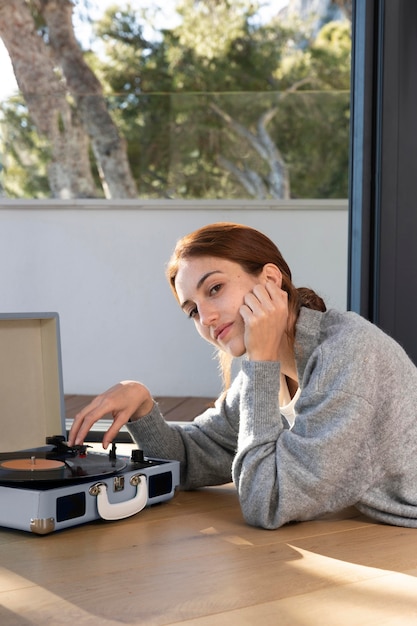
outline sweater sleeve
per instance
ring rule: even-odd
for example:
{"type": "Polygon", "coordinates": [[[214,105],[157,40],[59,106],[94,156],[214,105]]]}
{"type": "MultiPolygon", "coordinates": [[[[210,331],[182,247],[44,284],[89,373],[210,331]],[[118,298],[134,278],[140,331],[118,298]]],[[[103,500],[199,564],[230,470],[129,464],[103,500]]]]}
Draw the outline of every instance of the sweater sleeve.
{"type": "Polygon", "coordinates": [[[238,490],[243,515],[249,524],[273,529],[291,521],[307,520],[354,504],[370,479],[371,465],[365,436],[361,429],[361,422],[365,430],[370,410],[365,400],[355,396],[343,397],[344,391],[329,384],[326,393],[321,392],[316,380],[303,390],[297,405],[299,415],[292,430],[284,429],[278,406],[279,378],[279,364],[271,362],[246,362],[243,366],[243,382],[240,409],[240,427],[237,452],[233,465],[233,477],[238,490]]]}
{"type": "Polygon", "coordinates": [[[192,422],[181,425],[171,425],[166,422],[156,404],[150,414],[136,421],[127,424],[128,429],[136,443],[140,446],[147,457],[179,460],[181,469],[181,488],[186,489],[193,489],[205,486],[223,484],[231,482],[232,478],[231,469],[234,456],[236,451],[238,427],[238,393],[231,391],[227,396],[218,400],[214,408],[210,408],[192,422]]]}

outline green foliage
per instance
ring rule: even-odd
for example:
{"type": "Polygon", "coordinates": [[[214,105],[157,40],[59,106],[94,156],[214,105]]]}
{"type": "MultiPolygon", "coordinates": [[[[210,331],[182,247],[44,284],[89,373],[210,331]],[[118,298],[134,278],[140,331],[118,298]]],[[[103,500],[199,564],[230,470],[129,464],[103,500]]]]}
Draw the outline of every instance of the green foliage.
{"type": "Polygon", "coordinates": [[[255,9],[245,2],[224,2],[183,0],[177,9],[184,19],[175,29],[164,31],[161,40],[147,42],[138,24],[141,18],[130,11],[109,10],[99,26],[100,35],[107,43],[108,58],[101,69],[102,78],[112,94],[111,105],[129,142],[129,155],[141,194],[150,197],[218,198],[223,197],[248,197],[247,193],[233,176],[219,167],[218,156],[223,156],[242,169],[253,169],[266,177],[267,166],[242,137],[238,137],[210,108],[213,101],[230,116],[253,132],[262,113],[275,106],[279,108],[268,129],[289,167],[293,197],[347,197],[350,57],[350,29],[348,23],[330,23],[322,29],[309,48],[301,48],[307,33],[273,21],[263,26],[255,26],[251,20],[255,9]],[[286,92],[295,89],[309,92],[302,95],[286,92]]]}
{"type": "Polygon", "coordinates": [[[177,12],[182,18],[182,23],[176,30],[179,46],[183,49],[193,50],[196,56],[207,61],[226,57],[237,41],[241,41],[246,37],[248,20],[258,8],[253,2],[242,0],[219,2],[212,0],[197,3],[193,0],[182,0],[178,3],[177,12]]]}
{"type": "MultiPolygon", "coordinates": [[[[213,109],[212,103],[250,132],[256,134],[259,120],[264,113],[276,107],[276,112],[267,126],[268,133],[289,167],[292,198],[334,198],[347,197],[351,33],[349,22],[332,22],[324,26],[314,39],[297,24],[282,23],[276,19],[261,25],[255,19],[258,5],[248,0],[181,0],[176,9],[183,21],[171,29],[165,29],[149,41],[148,34],[153,26],[149,12],[135,10],[131,5],[110,7],[95,28],[97,37],[104,46],[105,60],[89,52],[89,62],[102,84],[113,116],[127,141],[129,158],[141,197],[212,198],[246,198],[248,194],[235,177],[219,165],[219,156],[227,159],[242,170],[251,169],[267,177],[268,165],[243,136],[239,136],[213,109]]],[[[46,153],[28,119],[20,118],[10,102],[6,123],[18,136],[20,127],[28,136],[25,150],[12,158],[16,168],[23,154],[39,167],[16,169],[21,194],[27,196],[38,186],[37,196],[44,194],[46,153]]]]}
{"type": "Polygon", "coordinates": [[[50,156],[49,147],[46,142],[41,140],[28,114],[26,104],[20,96],[15,96],[7,102],[2,104],[0,110],[0,116],[2,131],[1,151],[3,155],[2,160],[3,169],[2,173],[3,181],[2,187],[6,196],[13,198],[44,198],[50,196],[47,174],[47,167],[50,156]]]}
{"type": "Polygon", "coordinates": [[[292,198],[346,198],[348,193],[347,189],[349,124],[349,93],[332,91],[318,92],[301,91],[288,94],[283,97],[277,117],[273,121],[274,128],[272,132],[283,152],[290,172],[292,198]]]}
{"type": "Polygon", "coordinates": [[[321,89],[336,90],[344,90],[348,91],[350,88],[351,50],[351,30],[350,23],[346,22],[342,23],[331,22],[323,27],[319,33],[311,49],[311,64],[321,89]]]}

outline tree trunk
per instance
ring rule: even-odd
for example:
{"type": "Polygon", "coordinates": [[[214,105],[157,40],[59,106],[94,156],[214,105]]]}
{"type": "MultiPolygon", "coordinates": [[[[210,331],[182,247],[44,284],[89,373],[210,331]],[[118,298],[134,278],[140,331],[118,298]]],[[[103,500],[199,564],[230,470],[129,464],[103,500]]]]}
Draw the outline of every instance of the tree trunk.
{"type": "Polygon", "coordinates": [[[252,196],[258,199],[263,199],[270,197],[277,199],[290,199],[290,184],[288,171],[282,155],[267,131],[266,126],[276,113],[277,109],[273,108],[265,112],[259,119],[257,123],[257,134],[253,133],[238,122],[213,102],[211,108],[235,133],[247,141],[263,160],[268,164],[269,172],[267,176],[263,177],[255,171],[248,168],[243,169],[233,164],[221,154],[218,158],[219,165],[232,173],[252,196]]]}
{"type": "Polygon", "coordinates": [[[30,114],[40,134],[47,138],[51,147],[51,159],[48,172],[49,182],[52,196],[57,198],[92,197],[97,195],[90,167],[88,140],[76,114],[67,101],[64,87],[57,74],[48,48],[40,36],[36,33],[33,18],[27,4],[22,0],[0,0],[0,35],[10,55],[18,85],[25,99],[30,114]]]}
{"type": "Polygon", "coordinates": [[[106,102],[103,96],[101,84],[85,61],[81,50],[75,37],[72,22],[72,14],[73,6],[70,0],[36,0],[36,4],[48,27],[49,40],[57,61],[63,72],[68,87],[76,103],[78,112],[90,139],[105,193],[110,197],[117,198],[132,198],[137,197],[137,189],[128,163],[125,140],[121,137],[108,111],[106,102]]]}
{"type": "Polygon", "coordinates": [[[51,145],[51,160],[48,175],[52,196],[61,198],[82,197],[96,197],[97,193],[90,166],[89,147],[93,149],[105,196],[115,198],[137,198],[137,191],[127,158],[126,143],[120,135],[108,111],[100,83],[85,61],[73,31],[72,20],[73,3],[68,0],[34,0],[30,3],[23,0],[0,0],[0,35],[10,55],[17,82],[39,134],[46,136],[51,145]],[[34,19],[29,5],[35,8],[46,22],[50,45],[46,44],[36,31],[34,19]],[[68,89],[75,104],[71,106],[68,96],[68,89]]]}

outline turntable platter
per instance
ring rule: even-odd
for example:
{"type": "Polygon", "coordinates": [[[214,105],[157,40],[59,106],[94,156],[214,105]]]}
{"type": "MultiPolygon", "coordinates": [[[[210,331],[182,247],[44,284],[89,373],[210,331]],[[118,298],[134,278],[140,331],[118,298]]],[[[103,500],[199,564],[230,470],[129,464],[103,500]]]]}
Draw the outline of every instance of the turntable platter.
{"type": "Polygon", "coordinates": [[[32,456],[29,458],[16,459],[6,460],[0,463],[0,467],[20,471],[34,471],[34,472],[60,468],[65,466],[65,462],[50,459],[40,458],[36,458],[36,456],[32,456]]]}
{"type": "Polygon", "coordinates": [[[0,454],[0,485],[5,485],[13,483],[30,483],[67,482],[88,480],[114,474],[126,468],[128,459],[121,457],[112,458],[105,454],[98,453],[80,454],[56,454],[49,448],[37,448],[32,450],[0,454]]]}

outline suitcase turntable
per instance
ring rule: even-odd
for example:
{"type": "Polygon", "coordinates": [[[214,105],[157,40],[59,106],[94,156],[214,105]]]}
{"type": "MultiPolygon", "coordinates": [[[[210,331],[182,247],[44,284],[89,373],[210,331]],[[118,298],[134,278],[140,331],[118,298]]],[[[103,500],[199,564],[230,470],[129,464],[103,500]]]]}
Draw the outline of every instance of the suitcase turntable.
{"type": "Polygon", "coordinates": [[[117,448],[114,443],[109,453],[90,452],[88,445],[70,447],[66,442],[59,332],[59,319],[56,313],[28,314],[0,314],[0,394],[3,416],[2,438],[0,445],[0,525],[41,534],[45,534],[97,519],[112,520],[122,519],[135,514],[147,506],[171,499],[179,482],[179,463],[175,461],[145,458],[141,450],[133,450],[130,458],[117,455],[117,448]],[[61,435],[48,436],[48,431],[57,432],[60,425],[61,435]]]}

